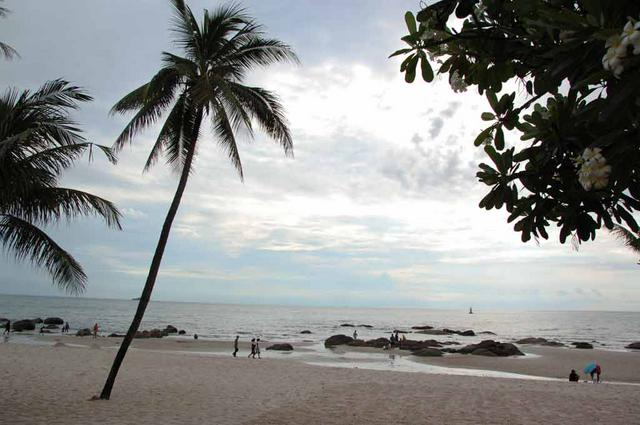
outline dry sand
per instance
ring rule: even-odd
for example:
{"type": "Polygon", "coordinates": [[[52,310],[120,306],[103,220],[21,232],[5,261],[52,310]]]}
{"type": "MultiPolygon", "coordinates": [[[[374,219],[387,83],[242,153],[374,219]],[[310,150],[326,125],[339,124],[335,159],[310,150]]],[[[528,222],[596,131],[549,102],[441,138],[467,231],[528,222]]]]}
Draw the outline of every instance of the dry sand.
{"type": "MultiPolygon", "coordinates": [[[[459,424],[537,424],[541,423],[576,424],[594,423],[631,424],[640,423],[640,385],[594,384],[455,376],[310,366],[294,360],[232,358],[170,351],[131,350],[125,360],[110,401],[86,401],[89,397],[99,392],[115,354],[111,341],[100,339],[94,343],[87,339],[82,341],[90,348],[74,348],[62,343],[55,347],[15,344],[0,344],[0,424],[306,424],[415,424],[436,423],[459,424]]],[[[182,346],[186,344],[167,340],[163,347],[182,346]]]]}

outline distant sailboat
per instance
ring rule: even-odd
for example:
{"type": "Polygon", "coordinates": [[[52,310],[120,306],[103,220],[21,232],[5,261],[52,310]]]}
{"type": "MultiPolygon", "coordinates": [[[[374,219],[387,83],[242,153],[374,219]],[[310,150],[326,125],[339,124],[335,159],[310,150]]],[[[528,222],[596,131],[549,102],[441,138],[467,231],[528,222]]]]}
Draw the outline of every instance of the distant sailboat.
{"type": "Polygon", "coordinates": [[[471,307],[469,309],[469,314],[473,314],[473,311],[471,307]]]}
{"type": "Polygon", "coordinates": [[[133,298],[130,300],[139,301],[140,300],[139,296],[138,298],[133,298]]]}

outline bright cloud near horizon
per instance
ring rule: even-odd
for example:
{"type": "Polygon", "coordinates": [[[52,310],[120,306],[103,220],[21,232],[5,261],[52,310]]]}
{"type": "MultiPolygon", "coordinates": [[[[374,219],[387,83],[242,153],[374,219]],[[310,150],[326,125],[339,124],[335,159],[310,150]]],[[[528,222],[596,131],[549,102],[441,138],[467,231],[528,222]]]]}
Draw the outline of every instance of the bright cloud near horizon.
{"type": "MultiPolygon", "coordinates": [[[[502,211],[484,211],[477,206],[487,188],[475,179],[477,164],[485,159],[472,142],[483,125],[478,115],[486,108],[484,99],[472,91],[453,94],[445,77],[430,85],[418,81],[408,86],[399,72],[399,60],[386,57],[401,46],[405,10],[417,10],[419,1],[253,1],[242,2],[249,13],[265,26],[268,34],[290,44],[301,58],[301,65],[280,65],[254,72],[247,81],[275,91],[284,103],[294,138],[294,158],[286,158],[278,146],[259,133],[254,142],[241,143],[245,180],[243,184],[212,136],[204,131],[195,167],[173,228],[154,293],[156,300],[374,307],[419,307],[424,308],[637,310],[640,306],[637,259],[604,231],[577,252],[568,245],[561,245],[553,232],[549,241],[522,243],[502,211]]],[[[128,118],[108,116],[110,105],[149,78],[160,66],[160,51],[172,49],[169,30],[171,10],[167,1],[150,0],[109,2],[9,0],[4,5],[13,12],[0,23],[0,39],[18,49],[21,59],[0,62],[1,90],[11,87],[34,89],[46,80],[61,77],[86,88],[96,99],[75,114],[90,140],[110,146],[128,118]]],[[[141,171],[158,128],[151,128],[122,151],[116,167],[103,160],[83,161],[65,176],[63,184],[90,191],[115,202],[124,214],[123,232],[107,230],[98,220],[87,219],[49,229],[56,239],[82,263],[90,279],[85,297],[132,298],[140,293],[165,214],[177,183],[177,176],[161,162],[146,175],[141,171]]],[[[0,260],[0,294],[63,295],[45,274],[4,256],[0,260]]],[[[195,13],[218,6],[219,1],[189,1],[195,13]]]]}

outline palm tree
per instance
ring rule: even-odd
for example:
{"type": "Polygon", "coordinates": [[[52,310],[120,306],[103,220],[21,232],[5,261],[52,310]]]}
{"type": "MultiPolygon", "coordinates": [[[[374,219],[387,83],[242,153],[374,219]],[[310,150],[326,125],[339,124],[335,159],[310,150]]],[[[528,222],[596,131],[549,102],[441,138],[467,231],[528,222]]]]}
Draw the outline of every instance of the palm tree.
{"type": "Polygon", "coordinates": [[[120,228],[120,214],[113,204],[92,194],[68,188],[58,187],[58,181],[62,171],[68,168],[86,151],[91,152],[93,146],[101,148],[111,162],[115,161],[109,149],[85,141],[75,123],[69,119],[69,111],[77,108],[78,104],[92,99],[80,89],[62,80],[55,80],[46,83],[35,92],[8,90],[0,98],[0,241],[5,249],[19,260],[30,260],[34,265],[45,268],[52,276],[53,282],[70,293],[78,293],[84,290],[87,277],[79,263],[39,227],[59,221],[63,218],[69,220],[84,215],[94,215],[102,217],[108,226],[120,228]]]}
{"type": "Polygon", "coordinates": [[[100,395],[100,399],[109,399],[116,376],[128,348],[138,329],[151,296],[169,234],[190,174],[203,120],[210,119],[212,131],[218,142],[226,151],[241,180],[243,176],[241,161],[235,135],[242,128],[252,138],[254,123],[284,148],[285,154],[292,155],[293,143],[280,102],[274,94],[262,88],[244,85],[243,81],[247,72],[256,67],[264,67],[273,63],[289,60],[296,62],[297,58],[291,49],[280,41],[263,37],[262,27],[245,14],[244,10],[234,5],[219,7],[211,13],[205,9],[203,19],[199,24],[184,0],[171,0],[174,11],[173,29],[176,45],[183,51],[181,56],[166,52],[162,53],[163,66],[148,82],[122,98],[112,109],[112,113],[136,112],[113,146],[119,150],[139,132],[157,121],[165,111],[169,111],[144,168],[147,172],[163,154],[168,164],[180,173],[179,183],[166,217],[134,318],[119,349],[104,387],[100,395]]]}
{"type": "MultiPolygon", "coordinates": [[[[0,42],[0,52],[2,52],[2,55],[7,59],[12,59],[13,57],[17,57],[19,56],[16,50],[10,46],[4,43],[0,42]]],[[[0,6],[0,18],[3,18],[7,16],[10,11],[6,8],[0,6]]],[[[1,3],[5,0],[0,0],[1,3]]]]}
{"type": "Polygon", "coordinates": [[[640,255],[640,232],[637,236],[631,231],[622,226],[616,224],[611,232],[629,248],[633,252],[640,255]]]}

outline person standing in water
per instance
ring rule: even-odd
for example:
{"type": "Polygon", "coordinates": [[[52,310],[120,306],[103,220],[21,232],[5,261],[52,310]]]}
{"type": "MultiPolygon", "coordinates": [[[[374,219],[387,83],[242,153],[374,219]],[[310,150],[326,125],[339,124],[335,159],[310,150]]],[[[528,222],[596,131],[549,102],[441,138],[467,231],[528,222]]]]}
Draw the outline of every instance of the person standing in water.
{"type": "Polygon", "coordinates": [[[356,340],[358,336],[357,330],[354,330],[353,335],[353,339],[356,340]]]}
{"type": "Polygon", "coordinates": [[[251,351],[249,355],[248,354],[248,358],[255,358],[256,351],[256,347],[255,338],[252,338],[251,341],[251,351]]]}
{"type": "Polygon", "coordinates": [[[238,349],[238,345],[239,335],[236,335],[234,342],[234,352],[232,353],[233,357],[236,357],[237,352],[239,351],[238,349]]]}

